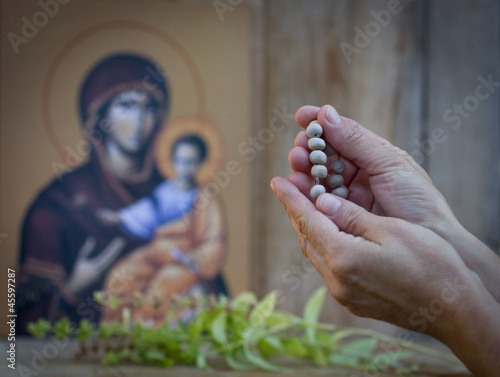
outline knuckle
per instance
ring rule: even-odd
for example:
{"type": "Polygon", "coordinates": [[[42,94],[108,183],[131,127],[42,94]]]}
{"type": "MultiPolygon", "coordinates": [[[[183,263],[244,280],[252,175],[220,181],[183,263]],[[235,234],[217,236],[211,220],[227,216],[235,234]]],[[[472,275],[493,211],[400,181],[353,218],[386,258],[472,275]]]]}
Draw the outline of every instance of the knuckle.
{"type": "Polygon", "coordinates": [[[364,318],[371,317],[370,313],[365,309],[361,308],[358,306],[351,303],[345,306],[349,311],[350,312],[358,317],[362,317],[364,318]]]}
{"type": "Polygon", "coordinates": [[[310,226],[310,218],[307,216],[301,215],[296,221],[298,231],[304,236],[307,237],[310,226]]]}
{"type": "Polygon", "coordinates": [[[355,285],[359,279],[360,268],[360,264],[357,259],[357,258],[351,255],[343,256],[336,259],[332,266],[335,274],[339,281],[345,284],[355,285]]]}
{"type": "Polygon", "coordinates": [[[300,234],[299,233],[298,238],[301,249],[302,252],[305,257],[307,257],[309,253],[308,252],[309,247],[310,249],[310,245],[306,238],[300,234]]]}
{"type": "Polygon", "coordinates": [[[405,240],[408,234],[408,229],[407,225],[404,220],[394,219],[389,219],[391,220],[381,222],[380,227],[384,230],[380,233],[383,234],[385,238],[392,240],[405,240]]]}
{"type": "Polygon", "coordinates": [[[342,221],[343,225],[343,227],[342,227],[344,231],[351,234],[355,232],[355,230],[360,226],[358,225],[362,223],[364,216],[363,212],[357,209],[357,208],[352,207],[347,209],[346,209],[344,213],[343,214],[344,220],[342,221]]]}
{"type": "Polygon", "coordinates": [[[347,142],[354,145],[356,144],[363,139],[363,133],[362,133],[360,128],[361,126],[357,123],[351,123],[350,127],[346,127],[344,130],[344,137],[347,142]]]}
{"type": "Polygon", "coordinates": [[[351,305],[351,304],[353,297],[353,295],[350,288],[344,285],[340,285],[333,291],[332,295],[339,304],[343,306],[348,308],[353,305],[351,305]]]}
{"type": "Polygon", "coordinates": [[[405,150],[399,149],[401,148],[394,147],[394,151],[398,154],[404,159],[410,162],[414,162],[414,160],[412,156],[405,150]]]}

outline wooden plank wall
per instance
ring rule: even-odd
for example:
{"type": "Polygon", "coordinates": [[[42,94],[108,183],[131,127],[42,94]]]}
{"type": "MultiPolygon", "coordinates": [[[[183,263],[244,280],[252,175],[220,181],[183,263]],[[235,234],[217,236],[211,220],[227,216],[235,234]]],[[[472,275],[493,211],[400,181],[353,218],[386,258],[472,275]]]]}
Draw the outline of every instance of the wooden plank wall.
{"type": "Polygon", "coordinates": [[[462,224],[492,248],[498,251],[499,229],[499,112],[500,86],[493,87],[488,90],[483,88],[476,93],[476,87],[489,78],[500,84],[499,43],[499,1],[460,1],[433,2],[430,14],[430,28],[429,83],[428,103],[429,109],[429,124],[427,135],[431,134],[433,128],[439,127],[446,131],[447,140],[435,148],[435,152],[428,159],[428,169],[436,185],[443,192],[462,224]],[[462,111],[453,109],[455,104],[463,107],[462,111]]]}
{"type": "MultiPolygon", "coordinates": [[[[401,1],[402,12],[392,15],[391,20],[375,34],[373,11],[387,10],[389,1],[385,0],[272,0],[264,3],[260,16],[265,27],[263,34],[265,84],[260,97],[264,116],[257,120],[260,127],[267,127],[275,109],[286,109],[290,114],[304,104],[333,104],[341,113],[357,120],[367,127],[413,154],[430,173],[438,188],[442,190],[462,223],[491,247],[498,251],[499,231],[499,89],[494,88],[488,99],[482,100],[475,111],[454,131],[443,118],[444,111],[474,94],[480,76],[499,81],[499,4],[495,1],[449,1],[401,1]],[[373,28],[369,44],[346,59],[340,48],[342,41],[355,46],[356,27],[364,30],[370,24],[373,28]],[[428,149],[419,147],[438,127],[444,129],[448,140],[426,144],[428,149]]],[[[274,289],[284,291],[280,307],[300,313],[308,297],[323,281],[304,260],[294,232],[284,210],[269,188],[269,180],[276,175],[287,176],[291,171],[286,157],[300,128],[292,121],[260,155],[256,167],[256,236],[254,279],[255,289],[261,293],[274,289]]],[[[377,321],[355,318],[331,299],[326,305],[323,319],[343,324],[369,327],[390,333],[396,330],[377,321]]]]}

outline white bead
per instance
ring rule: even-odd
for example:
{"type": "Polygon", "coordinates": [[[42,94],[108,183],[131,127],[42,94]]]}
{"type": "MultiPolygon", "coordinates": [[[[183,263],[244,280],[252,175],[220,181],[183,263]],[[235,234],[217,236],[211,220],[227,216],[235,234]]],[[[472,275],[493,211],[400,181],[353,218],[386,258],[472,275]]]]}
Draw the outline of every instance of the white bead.
{"type": "Polygon", "coordinates": [[[313,186],[310,192],[310,195],[314,200],[322,194],[326,192],[325,187],[321,185],[316,185],[314,186],[313,186]]]}
{"type": "Polygon", "coordinates": [[[311,172],[312,176],[319,178],[325,178],[327,175],[328,171],[325,165],[313,165],[311,169],[311,172]]]}
{"type": "Polygon", "coordinates": [[[344,179],[342,175],[335,174],[328,177],[327,182],[327,183],[331,188],[335,188],[334,189],[342,186],[344,182],[344,179]]]}
{"type": "Polygon", "coordinates": [[[327,156],[332,156],[336,154],[337,153],[331,145],[327,144],[325,148],[323,150],[327,156]]]}
{"type": "Polygon", "coordinates": [[[325,153],[321,151],[317,150],[315,150],[310,153],[309,158],[310,162],[314,164],[325,164],[327,161],[327,157],[325,153]]]}
{"type": "Polygon", "coordinates": [[[331,169],[336,173],[339,174],[343,173],[345,169],[345,165],[343,161],[339,160],[334,160],[331,165],[331,169]]]}
{"type": "Polygon", "coordinates": [[[332,194],[343,198],[346,199],[348,198],[349,192],[346,188],[342,187],[339,187],[332,191],[332,194]]]}
{"type": "Polygon", "coordinates": [[[324,140],[320,138],[316,137],[315,137],[308,140],[308,147],[312,150],[322,150],[325,148],[326,144],[324,140]]]}
{"type": "Polygon", "coordinates": [[[322,136],[323,130],[320,124],[316,121],[312,121],[308,126],[306,129],[306,133],[309,138],[318,137],[322,136]]]}

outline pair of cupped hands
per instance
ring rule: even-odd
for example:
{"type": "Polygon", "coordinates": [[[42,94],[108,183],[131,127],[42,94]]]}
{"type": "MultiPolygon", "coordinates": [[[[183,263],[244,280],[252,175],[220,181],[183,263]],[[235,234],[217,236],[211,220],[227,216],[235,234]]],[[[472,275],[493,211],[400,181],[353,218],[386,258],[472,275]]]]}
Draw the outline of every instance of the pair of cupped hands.
{"type": "MultiPolygon", "coordinates": [[[[277,177],[271,181],[271,187],[285,208],[296,232],[304,255],[309,259],[324,279],[333,297],[356,315],[383,320],[416,331],[422,331],[439,339],[450,346],[460,358],[468,360],[472,371],[475,363],[467,358],[455,343],[468,341],[467,336],[478,337],[481,329],[475,328],[469,335],[461,326],[470,326],[470,321],[489,321],[477,314],[478,308],[500,316],[500,259],[486,246],[461,226],[443,196],[433,184],[427,173],[408,154],[349,118],[341,117],[331,105],[321,107],[305,106],[296,112],[296,121],[304,129],[315,119],[323,126],[323,137],[338,153],[338,158],[345,162],[344,182],[349,191],[349,201],[327,193],[313,201],[309,194],[313,181],[306,131],[300,132],[288,157],[293,172],[288,179],[277,177]],[[455,299],[450,299],[449,285],[455,286],[455,299]],[[430,304],[436,308],[433,315],[428,314],[430,304]],[[458,337],[457,332],[467,333],[458,337]]],[[[490,345],[500,351],[498,340],[490,345]]]]}

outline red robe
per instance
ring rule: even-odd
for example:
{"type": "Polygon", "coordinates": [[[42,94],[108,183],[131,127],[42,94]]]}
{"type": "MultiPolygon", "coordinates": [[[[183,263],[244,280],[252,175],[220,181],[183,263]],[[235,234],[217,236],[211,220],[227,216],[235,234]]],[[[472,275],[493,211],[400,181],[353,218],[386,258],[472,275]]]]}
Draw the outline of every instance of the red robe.
{"type": "MultiPolygon", "coordinates": [[[[107,246],[113,238],[125,235],[116,228],[103,227],[94,215],[98,208],[107,208],[116,209],[121,208],[150,193],[164,179],[154,168],[149,179],[133,183],[120,182],[112,175],[104,170],[95,153],[89,162],[72,172],[53,182],[41,192],[29,209],[25,219],[22,235],[20,262],[23,278],[18,290],[17,301],[19,334],[25,333],[27,322],[42,318],[53,320],[66,314],[73,322],[83,318],[94,321],[99,319],[102,309],[94,304],[92,292],[102,288],[105,275],[78,298],[77,302],[69,302],[62,297],[60,289],[70,275],[78,253],[88,236],[92,235],[96,240],[96,247],[88,257],[93,258],[107,246]],[[118,195],[120,191],[125,191],[129,195],[118,195]]],[[[127,243],[119,257],[124,256],[140,245],[137,241],[127,238],[127,243]]]]}

